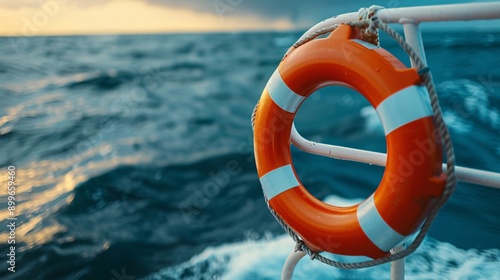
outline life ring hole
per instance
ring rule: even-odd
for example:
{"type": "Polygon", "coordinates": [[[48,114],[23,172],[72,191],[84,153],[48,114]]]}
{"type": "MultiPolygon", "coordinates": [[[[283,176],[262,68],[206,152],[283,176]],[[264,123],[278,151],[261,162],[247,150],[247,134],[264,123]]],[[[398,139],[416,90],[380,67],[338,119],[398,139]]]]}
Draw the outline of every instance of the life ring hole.
{"type": "MultiPolygon", "coordinates": [[[[298,132],[306,139],[319,143],[342,146],[386,153],[386,143],[384,131],[379,118],[373,106],[359,93],[354,89],[338,85],[333,85],[321,88],[309,96],[301,105],[295,117],[294,122],[298,132]]],[[[372,194],[381,181],[384,171],[384,167],[349,161],[339,160],[307,153],[300,150],[292,145],[292,158],[297,174],[308,191],[318,199],[332,201],[328,196],[333,194],[350,199],[360,198],[360,193],[366,198],[372,194]]]]}

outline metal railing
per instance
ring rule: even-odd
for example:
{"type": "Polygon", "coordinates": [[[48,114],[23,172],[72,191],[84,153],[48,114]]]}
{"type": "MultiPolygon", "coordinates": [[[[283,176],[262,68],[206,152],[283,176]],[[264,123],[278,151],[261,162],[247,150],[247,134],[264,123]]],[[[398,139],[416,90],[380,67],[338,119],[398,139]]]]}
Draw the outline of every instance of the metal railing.
{"type": "MultiPolygon", "coordinates": [[[[387,23],[397,23],[402,25],[407,43],[415,50],[426,64],[426,57],[419,24],[425,22],[464,21],[495,19],[500,19],[500,3],[478,3],[430,6],[384,9],[378,10],[376,14],[380,21],[387,23]]],[[[306,152],[338,159],[353,161],[385,166],[387,154],[381,153],[313,142],[302,137],[293,126],[291,136],[291,141],[294,146],[306,152]]],[[[500,189],[500,173],[456,166],[457,180],[485,186],[500,189]]],[[[338,24],[358,21],[358,12],[340,15],[323,21],[310,28],[299,40],[307,37],[324,28],[338,24]]],[[[292,279],[294,268],[306,253],[298,251],[290,254],[285,263],[282,272],[282,280],[292,279]]],[[[391,263],[391,280],[404,280],[404,258],[391,263]]],[[[402,249],[402,245],[390,251],[395,252],[402,249]]]]}

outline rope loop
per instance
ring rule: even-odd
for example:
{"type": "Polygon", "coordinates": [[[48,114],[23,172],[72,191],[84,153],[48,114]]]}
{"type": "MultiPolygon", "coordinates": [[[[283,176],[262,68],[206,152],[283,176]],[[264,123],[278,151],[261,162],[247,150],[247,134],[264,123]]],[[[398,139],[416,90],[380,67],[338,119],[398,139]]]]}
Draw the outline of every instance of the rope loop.
{"type": "Polygon", "coordinates": [[[417,71],[418,75],[422,77],[425,74],[429,72],[430,72],[430,67],[426,66],[427,67],[424,67],[420,69],[417,71]]]}
{"type": "MultiPolygon", "coordinates": [[[[422,243],[439,211],[455,190],[457,181],[455,173],[455,157],[450,135],[447,127],[444,121],[437,94],[430,69],[422,60],[415,50],[410,46],[400,34],[383,22],[376,16],[376,12],[385,8],[380,6],[372,6],[368,8],[362,8],[358,11],[359,21],[346,23],[351,26],[360,28],[365,36],[364,40],[378,45],[378,29],[381,29],[397,41],[410,58],[415,62],[418,73],[422,81],[428,90],[434,119],[443,141],[444,145],[447,163],[446,174],[447,178],[444,192],[438,200],[436,204],[430,211],[428,216],[416,237],[411,244],[401,251],[393,253],[387,256],[377,259],[361,262],[351,263],[347,263],[335,261],[323,256],[319,252],[311,250],[301,239],[283,220],[270,206],[266,199],[266,202],[270,211],[277,221],[296,243],[295,247],[295,251],[301,250],[308,254],[313,261],[315,259],[321,262],[337,268],[348,269],[356,269],[370,267],[401,259],[413,253],[422,243]],[[374,39],[376,36],[376,41],[367,41],[374,39]]],[[[335,25],[323,28],[296,42],[288,51],[285,56],[294,49],[324,34],[334,31],[340,24],[335,25]]],[[[252,127],[253,127],[258,104],[257,104],[252,114],[252,127]]]]}
{"type": "Polygon", "coordinates": [[[361,30],[363,34],[364,40],[377,46],[379,46],[379,42],[378,29],[375,22],[379,20],[376,14],[378,10],[385,9],[383,6],[373,5],[368,8],[361,8],[358,12],[358,21],[368,21],[369,23],[367,28],[361,30]]]}
{"type": "Polygon", "coordinates": [[[302,240],[298,240],[295,245],[294,252],[301,251],[302,251],[302,246],[305,245],[303,241],[302,240]]]}

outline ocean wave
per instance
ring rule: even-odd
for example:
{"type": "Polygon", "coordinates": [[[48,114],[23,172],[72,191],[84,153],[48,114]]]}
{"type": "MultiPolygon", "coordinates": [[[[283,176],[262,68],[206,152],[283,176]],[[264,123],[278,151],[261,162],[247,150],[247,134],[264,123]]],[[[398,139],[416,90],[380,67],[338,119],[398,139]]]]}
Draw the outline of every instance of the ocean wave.
{"type": "Polygon", "coordinates": [[[73,81],[67,84],[66,87],[71,88],[77,88],[89,86],[94,87],[99,90],[108,90],[116,88],[130,81],[134,76],[131,72],[110,70],[109,71],[103,72],[99,71],[86,76],[85,78],[77,81],[73,81]]]}
{"type": "Polygon", "coordinates": [[[66,73],[62,75],[44,75],[43,77],[33,78],[27,81],[9,82],[5,83],[2,87],[17,93],[26,93],[47,90],[51,91],[55,89],[76,89],[86,87],[91,87],[97,90],[108,90],[116,88],[123,84],[128,82],[133,78],[133,74],[129,72],[119,72],[114,69],[109,69],[109,70],[85,72],[79,72],[70,74],[66,73]]]}
{"type": "MultiPolygon", "coordinates": [[[[250,115],[267,81],[282,57],[290,40],[301,35],[296,32],[246,32],[226,34],[174,34],[127,36],[32,37],[22,41],[26,44],[14,52],[8,38],[0,38],[0,48],[9,49],[0,66],[0,167],[16,165],[19,203],[19,270],[14,278],[67,279],[112,279],[123,267],[129,275],[159,277],[164,273],[174,279],[211,276],[274,279],[279,273],[284,259],[293,246],[267,209],[255,167],[250,115]]],[[[457,160],[460,165],[485,168],[494,171],[498,169],[498,119],[500,105],[498,76],[494,71],[495,48],[482,48],[477,53],[471,49],[439,47],[427,53],[431,67],[442,70],[434,73],[443,110],[451,128],[457,160]]],[[[475,273],[478,268],[461,257],[478,258],[486,271],[495,270],[481,251],[461,250],[498,248],[498,191],[459,185],[454,195],[440,213],[431,231],[431,237],[450,242],[461,249],[445,250],[441,242],[433,249],[460,256],[458,260],[447,258],[440,260],[422,254],[422,266],[430,267],[430,278],[435,277],[439,265],[452,276],[470,266],[475,273]]],[[[384,135],[375,112],[361,95],[341,87],[326,87],[307,100],[297,116],[297,126],[303,135],[316,141],[385,152],[384,135]]],[[[383,168],[310,155],[291,149],[298,175],[313,195],[321,199],[332,193],[345,197],[368,197],[382,178],[383,168]]],[[[346,272],[336,272],[318,265],[318,277],[327,277],[341,273],[339,278],[348,278],[346,272]]],[[[425,35],[426,42],[441,44],[442,34],[425,35]]],[[[299,267],[297,273],[316,275],[309,265],[299,267]]],[[[400,51],[395,42],[382,45],[394,54],[400,51]]],[[[353,278],[369,278],[372,272],[355,272],[353,278]]],[[[417,274],[410,271],[408,275],[425,275],[415,260],[417,274]]],[[[473,45],[477,34],[466,33],[473,45]]],[[[7,176],[0,176],[0,185],[6,185],[7,176]]],[[[385,277],[388,269],[373,270],[385,277]]],[[[4,269],[0,273],[0,278],[8,279],[4,269]]],[[[1,231],[0,240],[7,240],[5,233],[1,231]]],[[[6,202],[5,188],[0,200],[6,202]]],[[[0,212],[4,219],[8,212],[0,212]]],[[[2,250],[9,244],[0,244],[2,250]]]]}
{"type": "Polygon", "coordinates": [[[360,112],[361,116],[365,119],[365,130],[368,132],[380,134],[384,134],[383,128],[379,118],[376,111],[373,107],[374,106],[368,106],[361,108],[360,112]]]}
{"type": "Polygon", "coordinates": [[[471,131],[474,124],[481,123],[485,128],[498,130],[500,127],[500,111],[493,104],[499,102],[495,100],[499,97],[494,95],[494,90],[486,84],[465,79],[442,82],[437,88],[441,98],[445,100],[444,113],[445,120],[449,126],[457,132],[463,134],[471,131]]]}
{"type": "Polygon", "coordinates": [[[498,33],[492,32],[443,32],[427,32],[426,37],[425,48],[430,51],[437,49],[451,49],[459,51],[460,50],[470,50],[471,48],[492,49],[498,48],[500,45],[500,41],[498,38],[498,33]]]}
{"type": "MultiPolygon", "coordinates": [[[[242,242],[207,248],[187,261],[152,274],[144,278],[152,280],[175,279],[279,279],[284,261],[294,247],[292,239],[287,235],[273,236],[268,234],[265,238],[257,240],[249,240],[242,242]]],[[[413,254],[406,258],[405,279],[495,279],[500,277],[500,249],[478,250],[474,249],[466,250],[460,249],[446,242],[440,242],[428,236],[419,249],[413,254]]],[[[370,268],[354,270],[345,270],[333,268],[318,262],[303,258],[296,267],[293,279],[390,279],[390,266],[387,264],[370,268]]],[[[345,199],[331,195],[325,201],[338,205],[349,205],[362,201],[359,199],[345,199]]],[[[359,261],[361,260],[350,257],[335,256],[338,261],[359,261]]]]}

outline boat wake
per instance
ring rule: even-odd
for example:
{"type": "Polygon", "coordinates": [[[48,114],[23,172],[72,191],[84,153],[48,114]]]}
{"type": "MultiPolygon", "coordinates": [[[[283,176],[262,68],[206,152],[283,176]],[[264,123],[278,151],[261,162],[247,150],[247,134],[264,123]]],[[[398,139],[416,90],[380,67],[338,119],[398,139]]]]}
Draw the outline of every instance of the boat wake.
{"type": "MultiPolygon", "coordinates": [[[[242,242],[206,248],[203,252],[182,263],[175,266],[166,268],[145,278],[151,280],[170,279],[243,279],[279,279],[284,262],[288,255],[294,247],[293,240],[286,234],[275,236],[268,235],[258,240],[249,239],[242,242]]],[[[456,247],[451,244],[427,237],[418,250],[406,259],[406,279],[500,279],[500,270],[498,270],[498,264],[500,260],[500,249],[479,250],[475,249],[464,250],[456,247]]],[[[306,257],[300,261],[295,270],[293,279],[304,280],[329,279],[390,279],[390,264],[381,265],[376,267],[354,270],[344,270],[330,267],[317,261],[312,261],[306,257]]],[[[328,203],[338,205],[350,205],[360,202],[362,199],[346,199],[336,196],[329,196],[324,201],[328,203]]],[[[354,257],[334,256],[337,261],[363,261],[365,257],[354,257]]]]}

